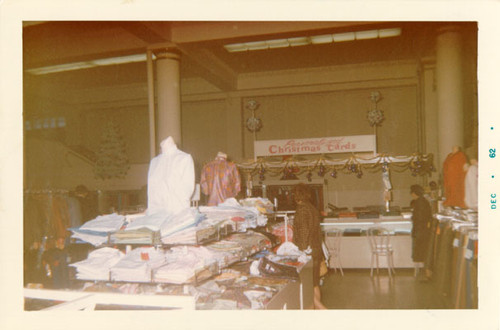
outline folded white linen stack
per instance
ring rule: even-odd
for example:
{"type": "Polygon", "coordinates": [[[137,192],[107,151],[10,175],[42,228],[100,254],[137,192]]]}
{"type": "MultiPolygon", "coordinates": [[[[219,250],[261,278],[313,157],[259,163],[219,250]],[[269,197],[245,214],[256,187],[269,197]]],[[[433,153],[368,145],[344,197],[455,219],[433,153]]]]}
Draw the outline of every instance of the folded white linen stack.
{"type": "Polygon", "coordinates": [[[173,234],[187,228],[194,226],[203,219],[203,215],[199,214],[196,208],[187,208],[172,216],[169,216],[162,224],[160,228],[161,236],[162,238],[173,234]]]}
{"type": "Polygon", "coordinates": [[[144,282],[150,282],[152,279],[151,274],[153,270],[165,263],[165,253],[160,249],[156,249],[153,247],[140,247],[142,248],[137,248],[128,253],[116,264],[111,269],[111,279],[115,281],[144,282]]]}
{"type": "Polygon", "coordinates": [[[215,262],[213,255],[209,250],[204,247],[182,246],[184,247],[173,247],[166,255],[167,263],[156,270],[154,276],[155,282],[160,282],[178,284],[182,284],[190,282],[195,279],[196,272],[215,262]]]}
{"type": "Polygon", "coordinates": [[[181,230],[170,235],[161,238],[162,243],[171,245],[178,244],[186,244],[190,245],[199,244],[198,239],[201,239],[202,241],[208,237],[215,237],[217,234],[218,227],[222,227],[228,225],[232,227],[232,230],[234,230],[234,223],[230,220],[216,220],[208,218],[202,221],[195,226],[191,226],[187,228],[181,230]]]}
{"type": "Polygon", "coordinates": [[[173,245],[176,244],[196,244],[196,235],[198,228],[196,227],[191,227],[187,228],[167,236],[162,238],[161,240],[163,244],[173,245]]]}
{"type": "Polygon", "coordinates": [[[156,214],[142,216],[134,219],[126,226],[125,231],[137,230],[142,228],[146,228],[152,231],[159,231],[162,225],[169,217],[166,213],[154,213],[156,214]]]}
{"type": "Polygon", "coordinates": [[[99,232],[111,232],[119,230],[123,225],[125,220],[125,216],[114,213],[111,214],[99,216],[92,220],[88,221],[81,226],[80,227],[81,230],[87,230],[99,232]]]}
{"type": "Polygon", "coordinates": [[[87,259],[69,265],[76,268],[76,278],[84,280],[101,280],[105,281],[109,280],[110,268],[119,262],[125,255],[117,249],[106,247],[90,252],[87,259]]]}
{"type": "Polygon", "coordinates": [[[92,220],[88,221],[78,228],[74,228],[70,229],[73,233],[71,237],[78,239],[96,246],[102,245],[108,241],[108,233],[114,232],[118,230],[123,226],[125,222],[125,216],[114,213],[112,214],[99,216],[92,220]]]}

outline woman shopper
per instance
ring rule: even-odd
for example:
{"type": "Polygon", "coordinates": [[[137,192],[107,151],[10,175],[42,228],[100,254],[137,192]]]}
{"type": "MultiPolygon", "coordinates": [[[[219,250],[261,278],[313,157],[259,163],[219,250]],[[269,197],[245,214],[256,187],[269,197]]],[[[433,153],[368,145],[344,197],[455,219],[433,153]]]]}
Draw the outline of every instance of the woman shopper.
{"type": "MultiPolygon", "coordinates": [[[[412,256],[413,262],[417,265],[422,265],[426,257],[429,237],[430,237],[430,229],[432,217],[432,212],[430,204],[424,196],[424,189],[419,185],[415,184],[410,187],[410,193],[412,197],[411,205],[413,209],[412,222],[412,256]]],[[[426,279],[422,277],[422,281],[426,279]]]]}
{"type": "Polygon", "coordinates": [[[323,255],[321,243],[320,214],[311,202],[311,193],[309,187],[304,184],[297,184],[294,189],[294,199],[296,203],[296,211],[293,224],[293,240],[295,245],[302,251],[311,250],[311,254],[313,262],[313,275],[314,297],[314,305],[315,309],[326,309],[321,300],[321,294],[319,285],[320,281],[320,265],[323,260],[323,255]]]}

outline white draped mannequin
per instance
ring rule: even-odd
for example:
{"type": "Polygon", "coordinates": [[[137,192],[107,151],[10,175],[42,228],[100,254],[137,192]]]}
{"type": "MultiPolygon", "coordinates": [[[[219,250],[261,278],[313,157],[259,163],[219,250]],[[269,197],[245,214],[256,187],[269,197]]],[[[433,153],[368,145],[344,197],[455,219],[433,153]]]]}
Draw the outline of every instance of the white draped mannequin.
{"type": "Polygon", "coordinates": [[[178,149],[172,137],[169,137],[161,142],[161,154],[151,160],[148,175],[148,205],[147,214],[152,214],[160,212],[165,212],[171,214],[175,214],[190,206],[190,199],[193,193],[195,181],[194,164],[192,156],[178,149]]]}

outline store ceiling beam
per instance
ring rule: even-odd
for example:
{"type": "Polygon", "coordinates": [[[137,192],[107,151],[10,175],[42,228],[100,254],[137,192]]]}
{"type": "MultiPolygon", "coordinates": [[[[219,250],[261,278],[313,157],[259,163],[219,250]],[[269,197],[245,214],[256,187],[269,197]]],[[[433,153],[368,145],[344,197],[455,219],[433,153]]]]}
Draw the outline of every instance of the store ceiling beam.
{"type": "Polygon", "coordinates": [[[237,89],[237,73],[209,50],[205,48],[193,48],[181,45],[177,47],[181,50],[181,52],[198,66],[200,76],[223,91],[232,91],[237,89]]]}

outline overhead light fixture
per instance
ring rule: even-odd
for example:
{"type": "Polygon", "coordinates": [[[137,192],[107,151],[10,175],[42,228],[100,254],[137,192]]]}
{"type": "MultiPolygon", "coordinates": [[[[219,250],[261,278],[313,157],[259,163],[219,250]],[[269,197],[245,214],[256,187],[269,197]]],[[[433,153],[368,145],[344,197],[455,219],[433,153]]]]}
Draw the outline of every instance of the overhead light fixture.
{"type": "Polygon", "coordinates": [[[110,58],[106,58],[94,60],[92,62],[99,66],[122,64],[138,62],[144,62],[148,59],[147,58],[146,54],[135,54],[137,55],[133,55],[118,57],[110,58]]]}
{"type": "Polygon", "coordinates": [[[310,44],[310,39],[307,37],[296,37],[294,38],[289,38],[288,41],[291,47],[297,46],[301,46],[310,44]]]}
{"type": "Polygon", "coordinates": [[[37,68],[25,70],[29,73],[37,75],[41,75],[45,74],[52,73],[82,69],[94,67],[96,65],[90,62],[76,62],[78,63],[73,63],[57,65],[37,68]]]}
{"type": "Polygon", "coordinates": [[[394,37],[399,36],[401,33],[401,28],[394,28],[390,29],[383,29],[379,30],[379,38],[394,37]]]}
{"type": "Polygon", "coordinates": [[[253,42],[245,43],[245,44],[248,48],[248,50],[259,50],[266,49],[268,48],[268,44],[264,41],[256,41],[258,42],[253,42]]]}
{"type": "Polygon", "coordinates": [[[89,68],[103,66],[122,64],[138,62],[146,62],[146,54],[136,54],[134,55],[130,55],[118,57],[106,58],[99,59],[88,61],[77,62],[44,67],[29,69],[25,71],[35,75],[40,75],[59,72],[70,71],[89,68]]]}
{"type": "Polygon", "coordinates": [[[333,34],[333,38],[334,42],[355,41],[355,33],[353,32],[347,32],[349,33],[345,33],[333,34]]]}
{"type": "Polygon", "coordinates": [[[278,39],[274,40],[271,40],[267,41],[267,43],[271,49],[278,48],[282,48],[289,47],[289,43],[287,39],[278,39]]]}
{"type": "Polygon", "coordinates": [[[248,50],[248,47],[243,43],[239,43],[237,44],[233,44],[225,45],[224,47],[227,51],[232,52],[239,52],[248,50]]]}
{"type": "Polygon", "coordinates": [[[245,43],[229,44],[223,46],[229,52],[240,52],[250,50],[259,50],[279,48],[321,44],[336,42],[340,42],[380,38],[395,37],[401,35],[401,28],[390,28],[392,29],[368,30],[364,31],[348,32],[310,36],[296,37],[285,39],[280,39],[257,41],[245,43]]]}
{"type": "Polygon", "coordinates": [[[373,39],[378,38],[378,30],[371,30],[367,31],[361,31],[355,32],[356,39],[359,40],[373,39]]]}
{"type": "Polygon", "coordinates": [[[312,45],[313,44],[319,44],[332,43],[333,41],[333,35],[329,34],[328,35],[324,35],[314,36],[310,37],[312,45]]]}

